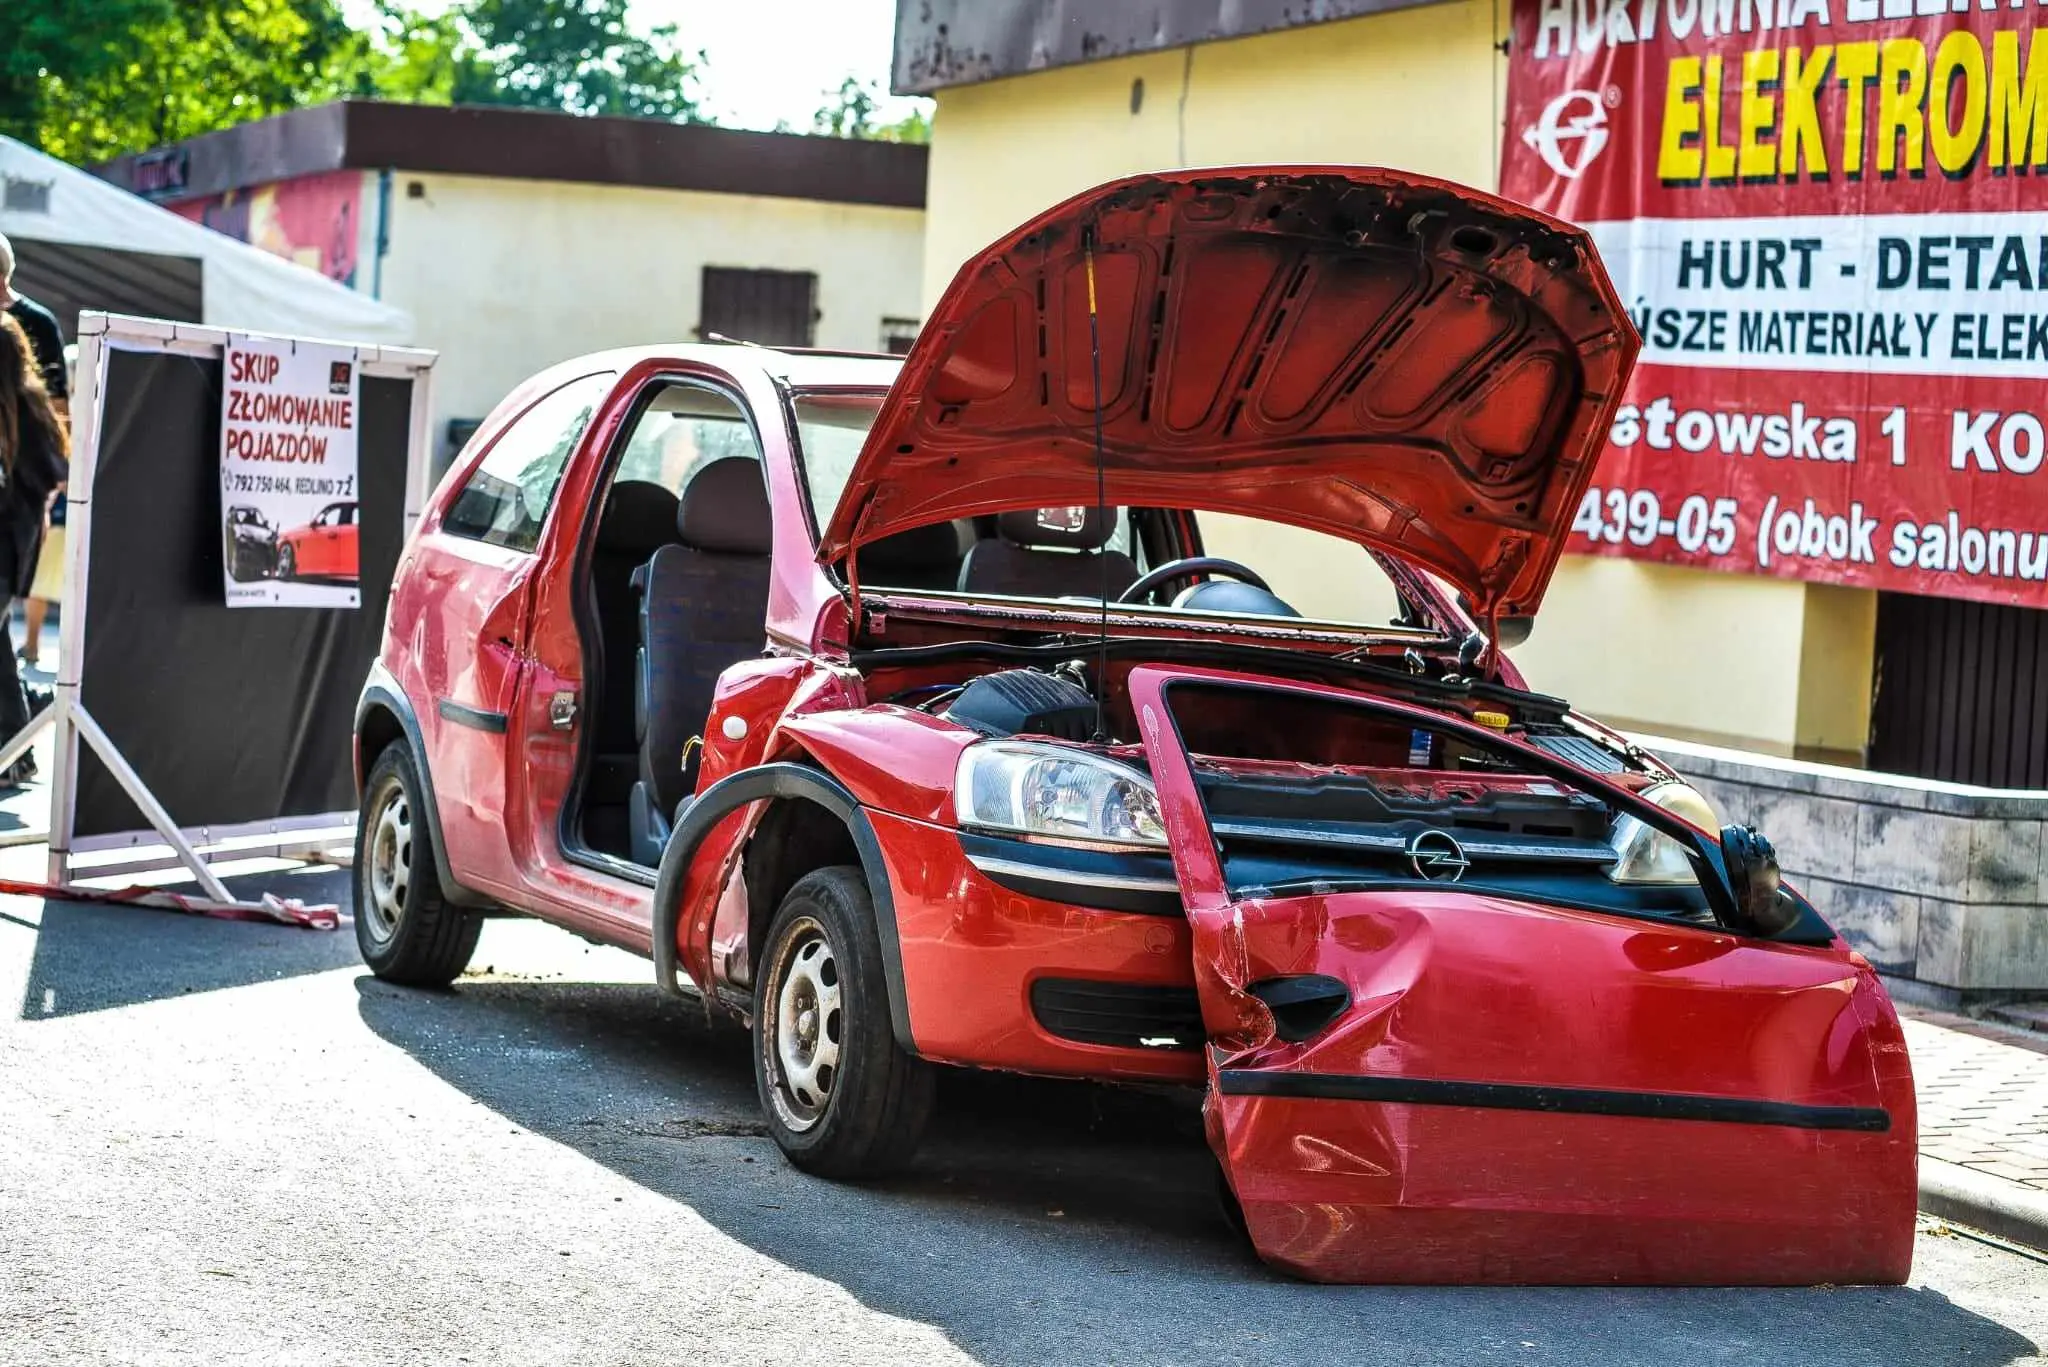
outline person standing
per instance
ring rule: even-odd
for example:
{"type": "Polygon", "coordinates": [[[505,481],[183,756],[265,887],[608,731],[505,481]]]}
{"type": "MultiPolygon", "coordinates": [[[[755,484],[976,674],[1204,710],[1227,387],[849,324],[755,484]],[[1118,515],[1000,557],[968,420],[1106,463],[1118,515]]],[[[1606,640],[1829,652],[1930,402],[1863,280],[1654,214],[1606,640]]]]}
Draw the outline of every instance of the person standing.
{"type": "MultiPolygon", "coordinates": [[[[68,471],[68,440],[65,426],[48,392],[26,333],[11,314],[0,316],[0,600],[9,603],[30,588],[52,507],[68,471]]],[[[0,744],[18,734],[31,718],[13,652],[0,650],[0,744]]],[[[33,757],[25,755],[0,776],[0,787],[14,787],[36,775],[33,757]]]]}
{"type": "MultiPolygon", "coordinates": [[[[15,259],[11,243],[0,234],[0,305],[22,327],[56,413],[68,422],[69,377],[60,325],[51,311],[12,289],[15,259]]],[[[60,596],[64,547],[64,505],[60,497],[52,509],[51,535],[46,538],[31,584],[21,586],[26,592],[26,632],[20,661],[31,669],[39,666],[41,637],[49,605],[60,596]]]]}
{"type": "Polygon", "coordinates": [[[59,415],[66,416],[68,408],[68,376],[61,328],[56,317],[46,308],[12,289],[16,262],[12,245],[4,235],[0,235],[0,305],[18,324],[26,336],[46,391],[59,415]]]}

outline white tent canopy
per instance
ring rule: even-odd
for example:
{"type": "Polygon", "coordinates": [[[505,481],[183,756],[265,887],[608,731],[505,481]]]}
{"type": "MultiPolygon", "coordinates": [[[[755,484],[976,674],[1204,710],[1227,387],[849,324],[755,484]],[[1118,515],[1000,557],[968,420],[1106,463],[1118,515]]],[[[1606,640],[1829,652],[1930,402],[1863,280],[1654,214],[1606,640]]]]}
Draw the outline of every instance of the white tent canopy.
{"type": "Polygon", "coordinates": [[[415,332],[410,314],[353,291],[321,275],[178,216],[75,167],[0,136],[0,233],[17,242],[35,241],[195,258],[202,264],[203,323],[227,328],[392,344],[410,343],[415,332]]]}

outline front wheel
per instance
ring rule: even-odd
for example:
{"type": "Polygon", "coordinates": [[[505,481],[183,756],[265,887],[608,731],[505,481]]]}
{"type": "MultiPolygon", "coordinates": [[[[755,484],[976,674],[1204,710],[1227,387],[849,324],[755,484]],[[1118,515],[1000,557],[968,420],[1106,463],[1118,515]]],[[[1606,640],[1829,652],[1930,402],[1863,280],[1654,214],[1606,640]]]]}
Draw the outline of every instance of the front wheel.
{"type": "Polygon", "coordinates": [[[415,766],[403,742],[385,748],[368,774],[359,813],[354,869],[355,930],[361,955],[376,977],[404,985],[442,988],[455,979],[467,965],[480,936],[483,918],[446,902],[439,887],[431,834],[415,766]]]}
{"type": "Polygon", "coordinates": [[[772,1136],[792,1163],[809,1172],[841,1179],[873,1178],[898,1169],[912,1157],[932,1109],[932,1067],[902,1051],[894,1038],[872,901],[862,871],[844,866],[817,870],[797,882],[784,899],[771,924],[756,986],[753,1029],[757,1087],[772,1136]]]}
{"type": "Polygon", "coordinates": [[[287,545],[278,551],[276,577],[289,582],[297,577],[297,563],[293,546],[287,545]]]}

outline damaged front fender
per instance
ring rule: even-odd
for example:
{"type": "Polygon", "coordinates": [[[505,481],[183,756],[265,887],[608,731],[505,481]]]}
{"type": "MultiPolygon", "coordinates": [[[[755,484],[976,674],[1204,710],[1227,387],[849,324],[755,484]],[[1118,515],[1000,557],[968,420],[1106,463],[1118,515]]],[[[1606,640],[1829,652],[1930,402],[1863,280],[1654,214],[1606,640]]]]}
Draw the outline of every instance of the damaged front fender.
{"type": "MultiPolygon", "coordinates": [[[[1916,1188],[1914,1101],[1895,1016],[1871,969],[1843,945],[1783,944],[1736,935],[1718,926],[1609,914],[1425,879],[1279,896],[1235,893],[1167,699],[1173,681],[1230,676],[1136,669],[1130,685],[1193,932],[1197,988],[1209,1034],[1207,1131],[1261,1256],[1303,1277],[1338,1282],[1732,1284],[1897,1283],[1909,1273],[1916,1188]]],[[[1284,693],[1328,691],[1238,677],[1235,683],[1284,693]]]]}

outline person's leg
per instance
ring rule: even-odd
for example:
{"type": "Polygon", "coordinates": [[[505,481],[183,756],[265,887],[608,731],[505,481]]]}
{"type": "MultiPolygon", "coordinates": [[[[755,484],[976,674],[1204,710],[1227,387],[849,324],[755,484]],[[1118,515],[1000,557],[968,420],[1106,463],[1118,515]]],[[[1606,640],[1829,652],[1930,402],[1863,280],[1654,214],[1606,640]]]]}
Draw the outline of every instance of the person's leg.
{"type": "Polygon", "coordinates": [[[39,668],[40,643],[46,621],[48,602],[40,597],[29,597],[25,603],[26,633],[21,656],[29,668],[39,668]]]}
{"type": "MultiPolygon", "coordinates": [[[[25,692],[21,682],[13,649],[0,650],[0,745],[10,740],[24,728],[30,720],[25,692]]],[[[36,769],[32,756],[24,755],[22,759],[5,771],[0,771],[0,787],[16,786],[35,775],[36,769]]],[[[7,620],[11,621],[12,603],[11,598],[3,604],[7,620]]]]}

